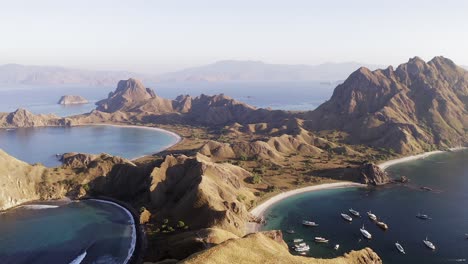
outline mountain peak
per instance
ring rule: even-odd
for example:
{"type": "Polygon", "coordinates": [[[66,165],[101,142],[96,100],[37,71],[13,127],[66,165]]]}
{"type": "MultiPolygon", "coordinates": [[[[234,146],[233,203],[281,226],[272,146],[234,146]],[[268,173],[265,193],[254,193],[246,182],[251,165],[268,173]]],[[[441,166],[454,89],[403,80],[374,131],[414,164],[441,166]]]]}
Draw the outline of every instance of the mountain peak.
{"type": "Polygon", "coordinates": [[[102,100],[96,103],[99,111],[110,112],[114,112],[134,105],[156,97],[156,95],[153,90],[149,88],[145,88],[141,81],[131,78],[127,80],[123,80],[119,81],[117,87],[115,91],[110,93],[107,99],[102,100]]]}

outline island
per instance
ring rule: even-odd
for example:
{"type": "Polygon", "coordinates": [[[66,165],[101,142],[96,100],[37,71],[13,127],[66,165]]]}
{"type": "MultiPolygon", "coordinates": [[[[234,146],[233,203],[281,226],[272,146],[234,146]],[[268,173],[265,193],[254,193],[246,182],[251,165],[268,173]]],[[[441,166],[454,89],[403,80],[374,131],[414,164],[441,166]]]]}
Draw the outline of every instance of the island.
{"type": "Polygon", "coordinates": [[[61,167],[47,168],[39,164],[28,165],[0,151],[1,158],[12,177],[1,180],[5,187],[0,197],[0,209],[7,209],[23,202],[39,199],[56,199],[66,196],[74,199],[97,196],[111,197],[127,203],[140,210],[140,221],[148,238],[145,261],[154,263],[166,260],[184,260],[188,263],[216,263],[216,259],[234,263],[237,259],[229,259],[229,252],[240,248],[245,262],[250,262],[249,253],[261,252],[265,260],[276,255],[288,259],[290,263],[382,263],[378,255],[368,248],[325,262],[312,258],[291,255],[279,231],[249,234],[249,224],[262,222],[252,210],[273,197],[288,191],[316,185],[349,182],[375,186],[394,182],[378,164],[393,159],[435,150],[468,145],[467,116],[468,73],[448,59],[439,56],[428,62],[416,57],[397,67],[374,71],[364,68],[357,69],[343,84],[338,85],[330,99],[313,111],[289,111],[262,109],[243,103],[223,94],[197,96],[181,95],[172,100],[161,97],[135,79],[122,80],[108,97],[96,103],[97,108],[90,113],[63,118],[52,116],[38,116],[21,109],[12,113],[0,113],[0,127],[9,128],[28,126],[70,126],[92,124],[136,125],[165,129],[181,135],[182,141],[160,153],[130,160],[105,154],[95,155],[76,153],[63,154],[61,167]]]}
{"type": "Polygon", "coordinates": [[[58,102],[58,104],[65,105],[85,104],[89,103],[89,101],[83,97],[78,95],[63,95],[58,102]]]}

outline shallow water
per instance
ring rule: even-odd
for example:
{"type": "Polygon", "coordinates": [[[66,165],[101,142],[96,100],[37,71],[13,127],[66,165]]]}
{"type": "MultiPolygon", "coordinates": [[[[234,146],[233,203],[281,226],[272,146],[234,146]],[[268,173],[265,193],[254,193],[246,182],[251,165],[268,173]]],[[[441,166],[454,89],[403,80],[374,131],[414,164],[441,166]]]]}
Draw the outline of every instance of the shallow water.
{"type": "Polygon", "coordinates": [[[468,233],[468,165],[468,151],[454,153],[437,154],[424,159],[398,164],[387,169],[392,176],[407,175],[411,181],[407,186],[396,185],[374,188],[351,188],[320,191],[302,194],[286,199],[274,205],[266,211],[267,223],[263,230],[282,229],[280,230],[294,229],[296,234],[285,234],[285,239],[291,246],[293,238],[304,238],[311,247],[309,256],[331,258],[349,251],[370,247],[380,255],[385,263],[439,263],[468,262],[468,241],[463,234],[468,233]],[[386,232],[375,225],[365,214],[369,209],[390,226],[386,232]],[[341,219],[340,212],[346,212],[350,208],[360,211],[362,218],[355,218],[351,224],[341,219]],[[373,236],[372,240],[364,239],[358,230],[363,224],[373,236]],[[425,247],[422,241],[427,235],[438,249],[432,251],[425,247]],[[330,244],[315,244],[312,239],[316,236],[322,236],[330,239],[330,244]],[[301,225],[303,219],[315,221],[321,226],[314,228],[308,228],[301,225]],[[394,245],[398,240],[408,253],[404,255],[399,253],[394,245]],[[414,217],[419,213],[427,214],[433,219],[425,221],[414,217]],[[420,186],[429,186],[435,190],[431,192],[421,190],[420,186]],[[335,244],[340,244],[340,248],[337,252],[333,248],[335,244]]]}
{"type": "Polygon", "coordinates": [[[86,255],[80,263],[124,263],[128,256],[129,249],[132,245],[133,221],[126,211],[112,204],[88,200],[61,205],[56,208],[32,209],[22,208],[12,209],[0,215],[0,264],[23,264],[36,263],[40,264],[61,263],[70,263],[86,251],[86,255]]]}
{"type": "Polygon", "coordinates": [[[77,127],[68,127],[24,128],[10,130],[0,129],[0,149],[21,160],[31,163],[39,162],[47,166],[54,166],[61,165],[56,155],[69,152],[78,152],[94,154],[107,153],[127,158],[135,158],[140,156],[158,152],[177,142],[178,138],[170,134],[160,131],[150,129],[133,127],[103,126],[81,126],[77,127]]]}

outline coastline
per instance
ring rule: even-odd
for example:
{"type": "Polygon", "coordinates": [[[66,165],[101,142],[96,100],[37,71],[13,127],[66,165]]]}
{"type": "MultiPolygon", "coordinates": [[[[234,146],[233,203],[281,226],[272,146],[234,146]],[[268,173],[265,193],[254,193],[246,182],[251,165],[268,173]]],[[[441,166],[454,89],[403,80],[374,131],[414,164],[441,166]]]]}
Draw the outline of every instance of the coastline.
{"type": "Polygon", "coordinates": [[[88,126],[109,126],[113,127],[132,128],[143,129],[156,131],[167,134],[175,138],[175,142],[162,147],[161,149],[149,154],[145,154],[135,157],[129,159],[130,161],[134,161],[143,157],[156,154],[168,149],[178,144],[182,141],[182,137],[178,134],[172,131],[166,130],[161,128],[145,126],[132,125],[124,124],[113,124],[101,123],[98,123],[94,124],[84,124],[74,125],[71,127],[88,126]]]}
{"type": "MultiPolygon", "coordinates": [[[[262,218],[266,210],[275,204],[289,197],[299,194],[303,193],[316,191],[330,189],[346,188],[355,187],[365,187],[368,185],[352,182],[337,182],[333,183],[327,183],[311,186],[305,187],[284,192],[278,194],[270,198],[254,208],[250,212],[251,215],[258,218],[262,218]]],[[[246,225],[246,234],[258,232],[260,228],[260,224],[252,222],[248,222],[246,225]]]]}
{"type": "MultiPolygon", "coordinates": [[[[415,160],[422,159],[435,154],[439,154],[447,152],[448,151],[437,150],[436,151],[424,152],[424,153],[408,156],[403,157],[386,161],[377,165],[384,171],[389,167],[398,164],[406,162],[415,160]]],[[[467,149],[468,149],[467,147],[454,147],[456,148],[452,148],[448,149],[451,151],[461,151],[467,149]]]]}

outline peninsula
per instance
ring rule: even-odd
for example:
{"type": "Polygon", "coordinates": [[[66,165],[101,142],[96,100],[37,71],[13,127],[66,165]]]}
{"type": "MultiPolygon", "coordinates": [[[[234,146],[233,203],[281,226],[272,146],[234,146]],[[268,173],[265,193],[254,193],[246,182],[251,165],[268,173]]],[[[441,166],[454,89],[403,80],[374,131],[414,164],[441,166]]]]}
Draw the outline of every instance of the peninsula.
{"type": "MultiPolygon", "coordinates": [[[[99,195],[109,196],[129,203],[141,211],[141,222],[145,227],[149,242],[145,260],[153,262],[169,259],[184,260],[190,263],[216,263],[207,256],[235,257],[227,253],[232,248],[245,248],[247,262],[250,252],[262,252],[265,256],[278,254],[291,259],[291,263],[321,263],[310,258],[294,257],[287,252],[280,232],[270,232],[245,236],[248,223],[258,222],[258,218],[248,212],[259,204],[282,192],[314,185],[347,181],[372,185],[381,185],[391,181],[384,171],[375,164],[404,156],[434,150],[467,145],[468,110],[468,73],[448,59],[439,56],[427,63],[416,57],[394,69],[372,71],[362,68],[351,74],[347,80],[336,88],[332,98],[314,111],[300,112],[260,109],[235,100],[225,95],[201,95],[197,97],[182,95],[172,100],[161,97],[135,79],[122,80],[107,98],[98,102],[96,110],[86,114],[63,118],[30,114],[25,110],[0,114],[0,128],[53,125],[68,126],[88,124],[119,124],[157,127],[177,133],[183,138],[178,144],[160,153],[131,161],[105,154],[95,156],[77,153],[64,155],[62,167],[53,169],[22,163],[2,152],[2,162],[17,162],[15,177],[19,180],[3,182],[13,191],[1,194],[2,210],[29,200],[59,198],[65,196],[75,198],[99,195]],[[29,186],[27,193],[14,188],[18,186],[29,186]],[[191,254],[204,251],[196,256],[191,254]]],[[[354,263],[381,263],[380,259],[370,248],[348,254],[345,258],[353,258],[354,263]]],[[[334,263],[341,263],[343,259],[337,258],[334,263]]]]}

